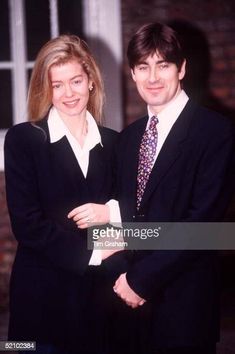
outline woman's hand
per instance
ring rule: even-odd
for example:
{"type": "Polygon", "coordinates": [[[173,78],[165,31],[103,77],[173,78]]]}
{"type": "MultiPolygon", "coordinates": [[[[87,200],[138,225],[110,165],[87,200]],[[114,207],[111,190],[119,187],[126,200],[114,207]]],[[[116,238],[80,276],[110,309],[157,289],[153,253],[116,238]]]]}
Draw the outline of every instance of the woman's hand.
{"type": "Polygon", "coordinates": [[[75,208],[71,211],[69,212],[68,217],[69,219],[73,219],[79,228],[84,229],[90,227],[88,226],[100,225],[108,223],[110,219],[110,213],[109,206],[107,205],[101,204],[87,203],[75,208]]]}

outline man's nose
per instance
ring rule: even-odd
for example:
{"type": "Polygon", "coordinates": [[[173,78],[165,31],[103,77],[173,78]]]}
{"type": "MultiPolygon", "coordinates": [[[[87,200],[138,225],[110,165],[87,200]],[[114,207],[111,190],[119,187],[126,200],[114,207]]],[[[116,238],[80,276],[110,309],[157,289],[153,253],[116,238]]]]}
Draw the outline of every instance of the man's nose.
{"type": "Polygon", "coordinates": [[[156,82],[159,78],[159,72],[157,68],[155,67],[151,68],[151,69],[149,73],[149,82],[154,83],[152,82],[156,82]]]}

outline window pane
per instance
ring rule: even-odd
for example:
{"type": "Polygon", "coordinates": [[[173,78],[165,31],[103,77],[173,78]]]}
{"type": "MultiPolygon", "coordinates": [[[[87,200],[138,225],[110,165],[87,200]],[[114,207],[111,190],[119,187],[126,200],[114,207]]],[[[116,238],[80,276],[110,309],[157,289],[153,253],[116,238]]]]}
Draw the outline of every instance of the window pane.
{"type": "Polygon", "coordinates": [[[12,118],[13,115],[12,110],[12,105],[11,96],[12,92],[11,81],[11,71],[9,70],[0,70],[0,103],[1,101],[0,108],[0,118],[1,116],[0,123],[0,129],[5,129],[9,128],[12,124],[13,119],[12,118]]]}
{"type": "Polygon", "coordinates": [[[27,72],[27,78],[28,80],[27,83],[29,87],[29,84],[32,72],[32,69],[28,69],[27,72]]]}
{"type": "Polygon", "coordinates": [[[70,33],[71,34],[75,34],[79,36],[83,36],[83,34],[82,27],[83,29],[82,20],[82,1],[80,0],[58,0],[59,25],[59,28],[60,34],[70,33]]]}
{"type": "Polygon", "coordinates": [[[27,37],[27,59],[31,61],[35,60],[37,54],[42,45],[50,39],[50,31],[49,8],[49,0],[25,0],[26,29],[27,37]]]}
{"type": "Polygon", "coordinates": [[[33,69],[28,69],[27,72],[27,91],[29,88],[29,86],[32,73],[33,69]]]}
{"type": "Polygon", "coordinates": [[[10,61],[10,50],[9,21],[9,19],[8,0],[1,0],[0,3],[0,60],[3,61],[10,61]]]}

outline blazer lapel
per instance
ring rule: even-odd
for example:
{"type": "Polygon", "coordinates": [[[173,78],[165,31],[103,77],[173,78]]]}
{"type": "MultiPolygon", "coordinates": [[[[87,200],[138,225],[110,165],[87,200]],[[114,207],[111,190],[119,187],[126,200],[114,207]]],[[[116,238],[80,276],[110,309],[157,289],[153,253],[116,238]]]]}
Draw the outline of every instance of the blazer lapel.
{"type": "Polygon", "coordinates": [[[64,137],[56,142],[52,143],[50,143],[50,147],[51,159],[55,166],[62,170],[66,171],[66,173],[72,181],[76,181],[76,186],[78,182],[79,183],[84,182],[85,178],[78,162],[68,141],[66,136],[64,136],[64,137]]]}
{"type": "Polygon", "coordinates": [[[146,187],[141,203],[141,208],[144,206],[153,192],[158,186],[160,182],[167,172],[174,164],[180,155],[182,150],[182,142],[187,138],[189,126],[193,115],[193,104],[190,100],[188,102],[175,123],[172,128],[165,141],[159,154],[152,170],[148,181],[146,187]]]}
{"type": "MultiPolygon", "coordinates": [[[[88,192],[86,180],[81,169],[79,164],[67,139],[66,136],[63,137],[59,140],[53,143],[50,142],[49,129],[48,130],[47,120],[45,119],[36,124],[45,131],[48,138],[48,150],[51,166],[50,166],[56,174],[61,175],[61,179],[68,185],[66,186],[71,185],[71,188],[74,192],[74,196],[79,189],[79,195],[83,190],[82,194],[87,195],[88,192]]],[[[63,188],[63,186],[60,187],[63,188]]]]}
{"type": "Polygon", "coordinates": [[[99,195],[100,191],[103,189],[103,185],[105,180],[105,175],[107,172],[107,163],[105,159],[103,148],[101,144],[97,144],[90,152],[89,157],[89,165],[87,173],[87,181],[89,188],[92,192],[92,194],[94,197],[99,195]]]}

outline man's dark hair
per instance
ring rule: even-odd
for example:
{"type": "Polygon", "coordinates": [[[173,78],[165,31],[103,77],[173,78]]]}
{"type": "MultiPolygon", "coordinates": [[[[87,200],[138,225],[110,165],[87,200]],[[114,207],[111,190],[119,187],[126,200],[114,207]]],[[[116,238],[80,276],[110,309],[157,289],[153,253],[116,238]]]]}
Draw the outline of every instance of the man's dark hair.
{"type": "Polygon", "coordinates": [[[130,41],[128,46],[127,53],[130,68],[133,69],[137,65],[146,59],[149,55],[153,55],[157,52],[162,58],[168,62],[175,63],[179,70],[182,65],[185,58],[183,53],[177,33],[170,27],[159,23],[150,23],[142,26],[134,35],[130,41]]]}

